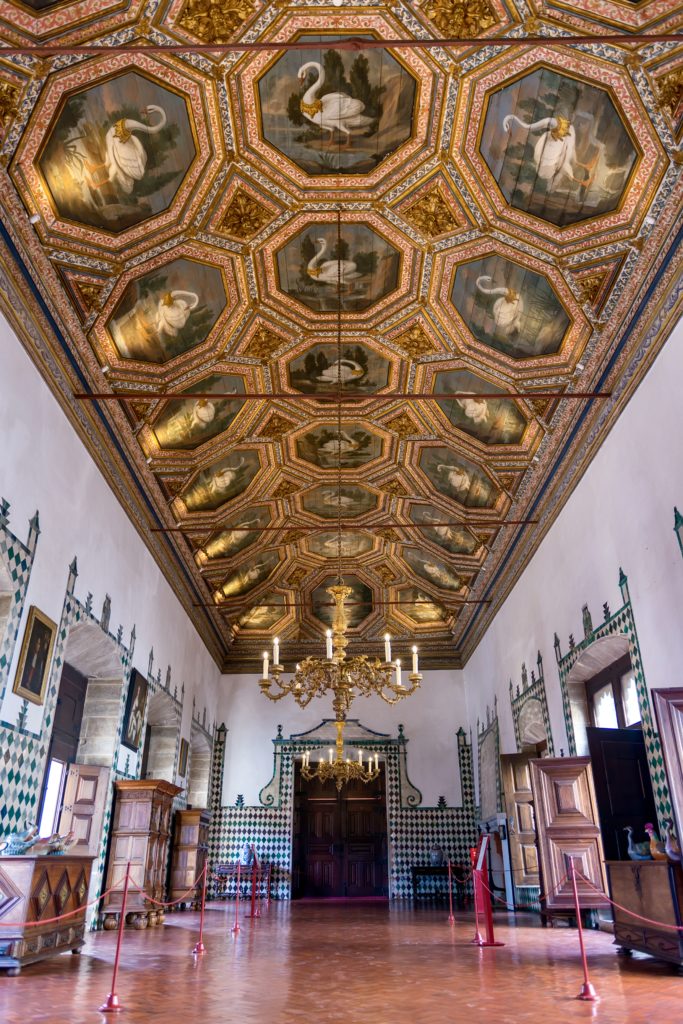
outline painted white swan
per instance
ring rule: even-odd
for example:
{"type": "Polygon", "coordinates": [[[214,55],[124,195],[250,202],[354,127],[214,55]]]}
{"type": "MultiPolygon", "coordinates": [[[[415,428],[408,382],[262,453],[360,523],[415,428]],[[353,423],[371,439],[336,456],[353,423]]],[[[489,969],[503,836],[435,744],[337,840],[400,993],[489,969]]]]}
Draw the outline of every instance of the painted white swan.
{"type": "Polygon", "coordinates": [[[346,359],[342,359],[331,364],[316,377],[316,380],[322,382],[329,384],[334,384],[340,379],[342,383],[354,380],[365,375],[365,371],[361,365],[353,360],[346,359]]]}
{"type": "Polygon", "coordinates": [[[488,415],[488,400],[484,398],[471,397],[473,398],[457,398],[456,402],[462,410],[467,418],[472,420],[475,424],[480,425],[486,422],[488,415]]]}
{"type": "Polygon", "coordinates": [[[155,321],[155,325],[159,333],[164,333],[176,337],[186,324],[192,311],[196,308],[199,302],[197,293],[180,290],[171,290],[163,295],[158,303],[155,321]]]}
{"type": "Polygon", "coordinates": [[[327,490],[322,493],[323,504],[328,507],[336,507],[338,502],[342,509],[348,510],[356,506],[356,498],[342,493],[338,494],[337,490],[327,490]]]}
{"type": "Polygon", "coordinates": [[[444,475],[450,487],[460,492],[469,490],[471,483],[471,475],[464,469],[446,464],[437,464],[437,471],[444,475]]]}
{"type": "Polygon", "coordinates": [[[460,589],[461,585],[461,581],[459,576],[448,568],[430,561],[422,562],[424,572],[438,585],[450,589],[460,589]]]}
{"type": "Polygon", "coordinates": [[[106,154],[105,163],[110,179],[124,194],[131,194],[136,183],[144,177],[148,158],[145,148],[133,132],[140,132],[150,135],[158,134],[166,125],[167,119],[164,109],[155,105],[148,105],[143,112],[148,115],[153,112],[160,115],[160,120],[151,126],[130,118],[121,118],[108,129],[105,139],[106,154]]]}
{"type": "Polygon", "coordinates": [[[345,136],[347,142],[350,138],[352,129],[366,128],[373,123],[373,118],[364,115],[365,104],[361,100],[355,99],[343,93],[329,93],[319,98],[318,94],[325,81],[324,69],[320,63],[311,61],[301,67],[298,74],[299,80],[303,83],[306,79],[309,69],[317,72],[317,78],[304,94],[300,102],[300,109],[303,116],[323,130],[330,132],[330,137],[333,138],[335,129],[345,136]]]}
{"type": "Polygon", "coordinates": [[[307,266],[307,274],[318,282],[335,286],[345,284],[362,276],[358,271],[356,263],[350,260],[322,260],[327,248],[327,242],[322,238],[317,238],[316,242],[320,247],[316,254],[309,262],[307,266]]]}
{"type": "Polygon", "coordinates": [[[492,278],[488,275],[483,275],[477,278],[476,287],[480,293],[489,296],[498,296],[493,304],[493,317],[496,327],[503,331],[508,335],[512,335],[520,330],[524,311],[524,303],[519,292],[511,288],[505,287],[493,287],[492,278]]]}
{"type": "Polygon", "coordinates": [[[255,516],[250,519],[243,520],[241,523],[236,524],[233,528],[222,531],[213,541],[209,541],[205,546],[205,550],[208,557],[214,557],[227,554],[244,540],[248,538],[249,532],[248,527],[259,524],[259,518],[255,516]]]}
{"type": "Polygon", "coordinates": [[[351,438],[346,432],[342,431],[340,434],[332,438],[319,446],[319,451],[329,455],[342,456],[351,452],[357,451],[360,446],[358,442],[351,438]]]}
{"type": "Polygon", "coordinates": [[[538,176],[545,182],[547,188],[563,176],[580,185],[587,186],[592,183],[599,154],[588,164],[580,162],[576,156],[576,137],[575,130],[569,119],[561,116],[543,118],[535,122],[527,123],[514,114],[507,114],[503,120],[504,131],[511,132],[511,125],[515,123],[526,132],[542,132],[534,148],[534,162],[538,176]],[[586,179],[576,178],[576,168],[583,168],[587,173],[586,179]]]}
{"type": "Polygon", "coordinates": [[[227,466],[217,471],[210,480],[208,485],[211,492],[222,493],[230,487],[236,479],[240,469],[244,466],[245,462],[244,458],[240,457],[237,465],[233,467],[227,466]]]}

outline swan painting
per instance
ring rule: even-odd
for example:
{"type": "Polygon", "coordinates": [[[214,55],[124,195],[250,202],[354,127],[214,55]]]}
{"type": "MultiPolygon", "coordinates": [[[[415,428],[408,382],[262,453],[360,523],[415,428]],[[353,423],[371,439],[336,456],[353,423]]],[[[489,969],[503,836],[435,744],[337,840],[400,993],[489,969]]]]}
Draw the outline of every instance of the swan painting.
{"type": "Polygon", "coordinates": [[[498,493],[491,480],[479,466],[457,455],[449,447],[429,447],[422,450],[419,457],[419,466],[438,491],[447,497],[467,507],[493,507],[498,493]]]}
{"type": "Polygon", "coordinates": [[[338,383],[339,379],[343,383],[348,383],[363,377],[366,372],[365,368],[360,364],[350,359],[342,359],[332,363],[316,376],[317,381],[330,385],[338,383]]]}
{"type": "Polygon", "coordinates": [[[350,140],[352,130],[368,130],[374,119],[365,114],[365,104],[359,99],[355,99],[345,93],[333,92],[318,96],[325,82],[325,73],[321,64],[315,61],[309,61],[300,68],[298,76],[300,83],[305,83],[309,71],[314,71],[317,76],[312,84],[305,92],[300,101],[300,110],[304,117],[325,132],[329,132],[331,141],[336,131],[343,135],[346,142],[350,140]]]}
{"type": "Polygon", "coordinates": [[[483,295],[496,297],[492,308],[494,324],[497,329],[509,336],[518,333],[521,327],[524,310],[524,303],[520,293],[509,287],[494,287],[492,279],[489,275],[483,275],[477,278],[476,285],[478,291],[483,295]]]}
{"type": "MultiPolygon", "coordinates": [[[[362,486],[350,484],[342,486],[339,503],[343,516],[357,517],[364,514],[376,507],[377,503],[376,495],[362,486]]],[[[336,518],[338,503],[338,488],[329,484],[320,484],[304,496],[303,502],[306,510],[326,519],[336,518]]]]}
{"type": "Polygon", "coordinates": [[[608,91],[600,86],[576,80],[549,68],[537,68],[496,92],[491,98],[486,114],[480,150],[506,201],[514,207],[559,227],[563,227],[618,209],[638,154],[628,130],[608,91]]]}
{"type": "Polygon", "coordinates": [[[158,302],[155,320],[155,325],[160,334],[164,333],[175,338],[185,326],[192,312],[199,305],[199,296],[193,292],[173,290],[165,293],[158,302]]]}
{"type": "Polygon", "coordinates": [[[229,456],[201,470],[179,496],[189,511],[207,511],[215,509],[244,491],[254,478],[260,466],[258,454],[252,450],[247,450],[229,456]]]}
{"type": "Polygon", "coordinates": [[[319,247],[315,255],[309,262],[307,266],[307,274],[318,283],[343,287],[363,275],[357,270],[357,263],[351,260],[323,260],[328,245],[324,238],[316,238],[316,243],[319,247]]]}
{"type": "Polygon", "coordinates": [[[132,193],[136,183],[144,178],[148,159],[147,151],[138,137],[139,134],[156,135],[167,125],[167,115],[162,107],[150,103],[144,110],[145,115],[157,114],[159,118],[154,124],[146,124],[135,119],[124,117],[119,119],[108,129],[105,139],[106,153],[105,162],[111,182],[126,195],[132,193]]]}
{"type": "Polygon", "coordinates": [[[124,231],[167,210],[197,155],[197,145],[188,103],[181,95],[133,70],[124,70],[85,87],[67,97],[50,130],[40,157],[40,170],[58,216],[110,233],[124,231]]]}
{"type": "Polygon", "coordinates": [[[245,563],[231,576],[227,579],[219,589],[224,597],[234,597],[251,590],[266,579],[273,571],[279,560],[276,552],[268,551],[259,555],[253,556],[251,560],[245,563]]]}

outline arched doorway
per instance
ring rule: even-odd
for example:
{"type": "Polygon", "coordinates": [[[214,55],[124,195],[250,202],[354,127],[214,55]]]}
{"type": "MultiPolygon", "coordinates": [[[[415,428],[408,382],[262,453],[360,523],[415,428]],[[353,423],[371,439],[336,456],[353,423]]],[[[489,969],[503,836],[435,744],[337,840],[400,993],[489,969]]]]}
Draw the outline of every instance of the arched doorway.
{"type": "Polygon", "coordinates": [[[189,807],[196,808],[208,808],[212,746],[205,732],[193,722],[191,733],[189,759],[189,770],[187,782],[187,802],[189,807]]]}
{"type": "Polygon", "coordinates": [[[171,783],[175,782],[176,761],[180,727],[180,714],[179,707],[169,694],[162,690],[150,694],[148,699],[146,728],[142,756],[140,778],[161,779],[171,783]]]}

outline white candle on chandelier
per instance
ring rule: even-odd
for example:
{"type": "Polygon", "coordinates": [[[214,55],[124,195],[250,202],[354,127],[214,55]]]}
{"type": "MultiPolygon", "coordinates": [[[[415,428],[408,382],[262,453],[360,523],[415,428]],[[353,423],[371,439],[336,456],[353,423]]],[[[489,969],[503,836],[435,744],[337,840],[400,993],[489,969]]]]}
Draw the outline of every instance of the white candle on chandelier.
{"type": "Polygon", "coordinates": [[[262,679],[268,679],[269,657],[267,651],[264,651],[262,656],[263,658],[263,668],[262,679]]]}
{"type": "Polygon", "coordinates": [[[418,650],[417,646],[413,645],[412,648],[412,670],[413,674],[418,674],[418,650]]]}
{"type": "Polygon", "coordinates": [[[385,662],[390,664],[391,660],[391,637],[389,633],[386,633],[384,637],[385,649],[385,662]]]}
{"type": "Polygon", "coordinates": [[[274,665],[279,665],[279,638],[274,636],[273,643],[273,661],[274,665]]]}
{"type": "Polygon", "coordinates": [[[332,631],[328,629],[326,632],[326,656],[328,660],[331,660],[333,656],[332,635],[332,631]]]}
{"type": "Polygon", "coordinates": [[[400,659],[396,659],[395,667],[396,679],[396,687],[402,687],[401,678],[401,663],[400,659]]]}
{"type": "Polygon", "coordinates": [[[362,752],[360,749],[358,752],[358,760],[360,765],[362,765],[362,752]]]}
{"type": "Polygon", "coordinates": [[[375,771],[378,771],[378,755],[376,752],[374,756],[375,764],[375,771]]]}
{"type": "Polygon", "coordinates": [[[332,764],[333,760],[333,751],[331,747],[329,750],[329,763],[332,764]]]}

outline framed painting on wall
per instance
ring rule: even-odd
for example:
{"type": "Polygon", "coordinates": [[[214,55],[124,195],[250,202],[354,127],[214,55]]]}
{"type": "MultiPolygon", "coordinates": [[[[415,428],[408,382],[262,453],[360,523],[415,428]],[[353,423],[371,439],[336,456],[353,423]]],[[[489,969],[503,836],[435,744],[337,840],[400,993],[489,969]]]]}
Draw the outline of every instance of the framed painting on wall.
{"type": "Polygon", "coordinates": [[[138,670],[133,670],[131,677],[125,709],[121,742],[127,748],[137,752],[141,742],[146,709],[148,685],[144,676],[138,670]]]}
{"type": "Polygon", "coordinates": [[[13,692],[31,702],[39,705],[43,704],[57,627],[55,623],[34,606],[30,606],[29,613],[21,648],[17,670],[13,686],[13,692]]]}
{"type": "Polygon", "coordinates": [[[186,779],[187,773],[187,768],[189,748],[188,742],[185,738],[181,738],[179,751],[178,772],[179,776],[186,779]]]}

